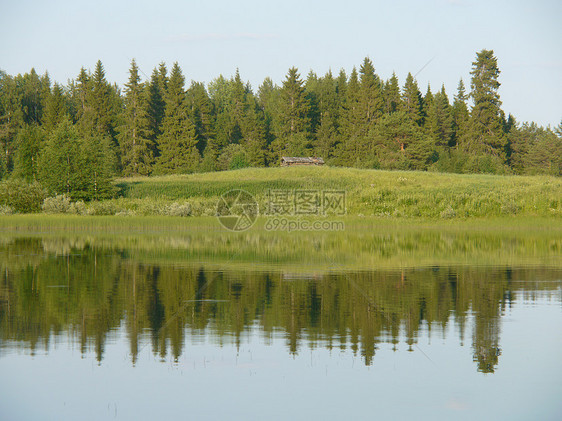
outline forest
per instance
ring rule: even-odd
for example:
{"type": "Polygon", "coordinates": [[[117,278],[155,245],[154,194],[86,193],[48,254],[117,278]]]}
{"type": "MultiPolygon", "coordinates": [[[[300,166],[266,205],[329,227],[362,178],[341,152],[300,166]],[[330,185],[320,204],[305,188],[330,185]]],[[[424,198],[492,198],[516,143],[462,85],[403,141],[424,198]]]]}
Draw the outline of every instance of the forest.
{"type": "Polygon", "coordinates": [[[377,75],[373,62],[368,57],[348,74],[344,70],[319,76],[312,71],[304,79],[297,68],[290,68],[280,87],[267,77],[255,92],[238,71],[230,79],[220,75],[207,85],[192,80],[189,86],[177,61],[170,69],[162,62],[144,82],[137,64],[132,59],[128,81],[122,89],[107,80],[102,62],[98,60],[92,73],[84,68],[65,86],[51,81],[48,74],[38,75],[34,69],[23,75],[11,76],[0,70],[0,178],[42,187],[52,194],[66,194],[74,199],[92,200],[113,197],[116,191],[112,182],[116,176],[156,175],[219,171],[247,167],[279,166],[280,156],[320,156],[331,166],[465,173],[562,175],[562,122],[554,128],[519,122],[501,109],[498,61],[492,50],[480,50],[472,64],[470,86],[460,79],[456,93],[451,97],[443,86],[434,91],[429,85],[424,95],[410,72],[402,85],[394,73],[387,81],[377,75]]]}

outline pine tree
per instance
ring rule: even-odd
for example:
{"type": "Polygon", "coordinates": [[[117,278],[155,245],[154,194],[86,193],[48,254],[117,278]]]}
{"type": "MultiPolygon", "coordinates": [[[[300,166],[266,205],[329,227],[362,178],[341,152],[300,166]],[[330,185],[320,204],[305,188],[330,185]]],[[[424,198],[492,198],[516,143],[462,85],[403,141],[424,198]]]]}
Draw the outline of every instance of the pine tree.
{"type": "Polygon", "coordinates": [[[146,96],[146,92],[140,78],[135,60],[133,59],[131,63],[130,76],[128,81],[125,85],[125,106],[122,118],[123,123],[118,129],[118,139],[121,150],[121,158],[122,172],[124,176],[137,175],[146,175],[150,174],[154,160],[150,126],[148,102],[146,96]]]}
{"type": "Polygon", "coordinates": [[[471,113],[470,124],[467,132],[463,138],[461,144],[462,148],[468,152],[475,154],[490,154],[505,160],[505,152],[506,138],[503,131],[500,113],[501,103],[498,92],[499,84],[498,79],[500,73],[497,63],[497,59],[493,54],[493,50],[483,50],[477,53],[476,61],[472,63],[471,96],[474,103],[471,113]]]}
{"type": "Polygon", "coordinates": [[[170,75],[167,88],[165,115],[162,127],[162,133],[158,139],[158,143],[160,151],[160,155],[157,160],[156,171],[163,174],[168,173],[183,173],[195,171],[199,165],[200,155],[197,149],[197,135],[195,127],[189,118],[187,108],[185,102],[184,77],[177,62],[173,66],[170,75]]]}

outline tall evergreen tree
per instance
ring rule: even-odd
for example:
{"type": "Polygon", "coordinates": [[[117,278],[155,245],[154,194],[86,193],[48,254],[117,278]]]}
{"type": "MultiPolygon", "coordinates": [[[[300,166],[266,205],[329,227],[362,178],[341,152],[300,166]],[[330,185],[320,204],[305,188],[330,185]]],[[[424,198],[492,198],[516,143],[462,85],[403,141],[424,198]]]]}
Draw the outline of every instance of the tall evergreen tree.
{"type": "Polygon", "coordinates": [[[500,72],[497,64],[497,60],[492,50],[483,50],[477,53],[476,61],[472,63],[471,77],[471,97],[474,103],[471,113],[470,124],[467,132],[462,140],[461,145],[466,151],[479,154],[483,153],[497,156],[501,159],[505,159],[505,152],[506,138],[504,134],[500,114],[501,101],[498,92],[500,85],[498,79],[500,72]]]}
{"type": "Polygon", "coordinates": [[[197,132],[198,150],[202,153],[209,142],[211,142],[215,135],[214,132],[215,118],[213,106],[204,84],[193,81],[187,93],[187,106],[188,106],[191,119],[194,123],[197,132]]]}
{"type": "Polygon", "coordinates": [[[152,151],[154,157],[158,156],[159,152],[158,149],[157,140],[161,134],[163,121],[165,112],[165,99],[167,87],[167,70],[164,63],[161,63],[159,67],[153,70],[150,81],[147,85],[147,101],[148,103],[147,116],[149,127],[150,138],[153,150],[152,151]]]}
{"type": "Polygon", "coordinates": [[[68,105],[63,88],[57,83],[55,83],[49,96],[47,97],[45,111],[43,115],[42,125],[48,133],[58,126],[58,125],[68,114],[68,105]]]}
{"type": "Polygon", "coordinates": [[[185,173],[195,171],[199,165],[200,155],[197,149],[197,135],[195,127],[189,118],[188,111],[185,102],[184,77],[177,62],[173,66],[171,71],[167,89],[165,113],[162,129],[162,133],[158,139],[158,143],[160,151],[160,155],[157,160],[156,169],[157,173],[185,173]]]}
{"type": "Polygon", "coordinates": [[[310,104],[307,98],[303,84],[297,69],[294,67],[289,70],[280,92],[279,111],[279,126],[274,148],[275,154],[279,157],[283,154],[300,156],[308,154],[310,149],[310,120],[309,116],[310,104]]]}
{"type": "Polygon", "coordinates": [[[153,144],[151,138],[151,130],[149,116],[149,108],[145,90],[140,78],[138,68],[134,59],[132,59],[129,79],[125,86],[125,107],[123,111],[122,124],[118,129],[118,139],[121,150],[121,162],[123,175],[146,175],[150,174],[154,160],[153,151],[153,144]]]}
{"type": "Polygon", "coordinates": [[[359,135],[366,136],[373,127],[376,121],[382,114],[384,106],[384,101],[379,77],[375,74],[375,70],[372,61],[367,57],[360,68],[360,86],[357,110],[358,116],[357,120],[360,122],[361,126],[359,130],[359,135]]]}
{"type": "Polygon", "coordinates": [[[392,77],[386,82],[384,88],[384,103],[385,101],[384,110],[386,113],[390,114],[398,110],[400,105],[400,89],[397,76],[393,71],[392,77]]]}
{"type": "Polygon", "coordinates": [[[436,93],[428,110],[428,114],[425,125],[426,131],[433,140],[436,146],[443,148],[451,146],[453,127],[453,119],[447,94],[446,94],[444,84],[440,92],[436,93]]]}
{"type": "Polygon", "coordinates": [[[408,73],[403,90],[402,97],[402,110],[406,112],[406,113],[412,121],[421,126],[423,120],[422,113],[422,108],[423,104],[422,97],[420,92],[416,81],[410,73],[408,73]]]}
{"type": "Polygon", "coordinates": [[[14,175],[29,182],[35,181],[37,179],[38,167],[38,159],[44,136],[44,131],[36,124],[24,126],[18,133],[16,139],[16,149],[14,168],[14,175]]]}
{"type": "Polygon", "coordinates": [[[467,130],[469,119],[469,113],[467,103],[467,97],[463,80],[461,78],[459,82],[456,95],[455,95],[452,109],[453,121],[453,135],[452,144],[454,145],[458,144],[459,140],[464,136],[467,130]]]}

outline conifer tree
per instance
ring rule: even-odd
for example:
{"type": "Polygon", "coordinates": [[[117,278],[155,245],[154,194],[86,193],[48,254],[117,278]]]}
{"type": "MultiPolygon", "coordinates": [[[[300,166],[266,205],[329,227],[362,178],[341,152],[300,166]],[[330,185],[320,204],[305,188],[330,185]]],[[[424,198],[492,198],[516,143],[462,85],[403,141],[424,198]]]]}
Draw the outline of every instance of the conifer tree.
{"type": "Polygon", "coordinates": [[[433,140],[436,146],[443,148],[451,146],[453,122],[449,101],[443,84],[440,92],[436,93],[428,109],[428,114],[425,125],[426,131],[433,140]]]}
{"type": "Polygon", "coordinates": [[[53,130],[68,114],[68,106],[63,89],[57,82],[53,86],[51,94],[47,97],[45,111],[43,114],[42,124],[47,133],[53,130]]]}
{"type": "Polygon", "coordinates": [[[16,137],[16,150],[14,168],[13,174],[17,177],[25,180],[28,182],[32,182],[37,179],[38,167],[38,159],[44,136],[44,131],[36,124],[27,125],[20,129],[16,137]]]}
{"type": "Polygon", "coordinates": [[[122,120],[123,124],[118,129],[119,133],[118,138],[121,151],[121,158],[122,172],[124,176],[137,175],[146,175],[150,174],[154,160],[153,151],[153,147],[151,137],[148,102],[146,96],[146,92],[140,78],[138,68],[134,59],[132,59],[129,79],[125,86],[125,96],[124,100],[125,106],[123,113],[122,120]]]}
{"type": "Polygon", "coordinates": [[[505,161],[505,152],[506,138],[503,131],[500,113],[501,103],[498,92],[500,84],[498,80],[500,72],[497,64],[497,60],[492,50],[482,50],[477,53],[476,61],[472,63],[473,67],[471,71],[471,97],[474,103],[471,113],[470,124],[467,132],[462,140],[461,145],[467,152],[479,154],[491,154],[505,161]]]}
{"type": "Polygon", "coordinates": [[[453,135],[452,144],[456,145],[458,142],[466,133],[469,120],[469,113],[467,105],[467,97],[464,84],[462,78],[461,78],[459,82],[456,96],[454,97],[454,101],[452,109],[453,121],[453,135]]]}
{"type": "Polygon", "coordinates": [[[302,81],[297,69],[294,67],[289,70],[280,92],[279,111],[279,126],[274,148],[274,152],[279,156],[283,154],[302,156],[309,153],[310,145],[310,139],[309,135],[310,125],[310,120],[309,115],[310,105],[305,93],[302,81]]]}
{"type": "Polygon", "coordinates": [[[353,68],[346,86],[345,93],[345,97],[342,103],[341,110],[338,123],[340,135],[340,141],[336,153],[338,163],[345,165],[352,165],[357,161],[358,129],[361,123],[359,113],[359,99],[360,91],[359,76],[356,68],[353,68]]]}
{"type": "Polygon", "coordinates": [[[422,99],[422,113],[421,125],[424,126],[426,125],[426,121],[433,105],[434,97],[433,93],[431,91],[430,85],[428,82],[428,87],[425,95],[422,99]]]}
{"type": "Polygon", "coordinates": [[[380,80],[376,73],[372,62],[369,58],[365,58],[360,70],[360,85],[357,109],[358,115],[356,119],[360,124],[358,131],[359,136],[366,136],[373,127],[377,119],[382,115],[384,104],[380,80]]]}
{"type": "Polygon", "coordinates": [[[165,111],[165,98],[167,86],[167,71],[164,63],[161,63],[159,67],[153,70],[150,81],[147,85],[147,116],[149,127],[150,138],[153,150],[152,151],[154,157],[159,156],[157,140],[161,134],[162,127],[165,111]]]}
{"type": "Polygon", "coordinates": [[[196,129],[198,144],[198,149],[202,154],[208,143],[215,137],[214,130],[215,119],[213,105],[210,99],[204,84],[197,82],[192,82],[191,86],[187,93],[187,106],[188,106],[191,119],[194,123],[196,129]]]}
{"type": "Polygon", "coordinates": [[[197,134],[194,125],[189,118],[187,108],[185,102],[184,77],[177,62],[173,66],[170,75],[167,88],[165,115],[162,127],[162,133],[158,139],[158,143],[160,151],[160,155],[157,160],[156,171],[161,174],[172,173],[185,173],[195,171],[199,165],[200,155],[197,149],[197,134]]]}
{"type": "Polygon", "coordinates": [[[384,89],[384,99],[385,103],[384,110],[386,113],[390,114],[398,110],[400,103],[400,89],[397,76],[393,71],[392,77],[385,83],[384,89]]]}
{"type": "Polygon", "coordinates": [[[422,122],[422,98],[417,83],[411,74],[412,73],[408,73],[403,90],[402,97],[402,110],[405,111],[409,118],[414,122],[420,126],[422,122]]]}

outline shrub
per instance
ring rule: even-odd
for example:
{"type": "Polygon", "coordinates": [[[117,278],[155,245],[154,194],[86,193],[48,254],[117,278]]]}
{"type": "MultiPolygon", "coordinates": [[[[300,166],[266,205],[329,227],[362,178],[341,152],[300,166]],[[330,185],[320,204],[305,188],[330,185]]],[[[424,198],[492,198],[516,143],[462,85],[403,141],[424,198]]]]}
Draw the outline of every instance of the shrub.
{"type": "Polygon", "coordinates": [[[72,202],[68,211],[68,213],[69,213],[77,215],[86,215],[87,213],[87,209],[85,204],[84,201],[80,200],[79,201],[73,202],[72,202]]]}
{"type": "Polygon", "coordinates": [[[191,215],[191,206],[190,204],[186,202],[182,204],[175,202],[164,208],[164,214],[169,216],[173,216],[186,217],[191,215]]]}
{"type": "Polygon", "coordinates": [[[9,215],[13,214],[13,212],[12,208],[6,205],[0,205],[0,215],[9,215]]]}
{"type": "Polygon", "coordinates": [[[47,213],[60,214],[69,213],[72,204],[70,198],[63,194],[62,195],[58,195],[54,197],[47,197],[44,201],[42,207],[43,211],[47,213]]]}
{"type": "Polygon", "coordinates": [[[440,217],[444,219],[451,219],[456,217],[456,213],[454,209],[449,205],[447,208],[440,213],[440,217]]]}
{"type": "Polygon", "coordinates": [[[12,179],[0,183],[0,204],[11,208],[13,212],[26,213],[39,212],[44,201],[47,196],[46,190],[39,184],[35,182],[30,184],[22,180],[12,179]]]}

